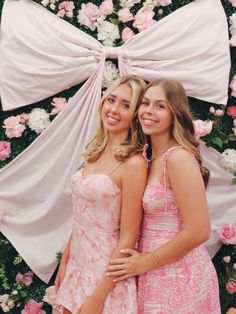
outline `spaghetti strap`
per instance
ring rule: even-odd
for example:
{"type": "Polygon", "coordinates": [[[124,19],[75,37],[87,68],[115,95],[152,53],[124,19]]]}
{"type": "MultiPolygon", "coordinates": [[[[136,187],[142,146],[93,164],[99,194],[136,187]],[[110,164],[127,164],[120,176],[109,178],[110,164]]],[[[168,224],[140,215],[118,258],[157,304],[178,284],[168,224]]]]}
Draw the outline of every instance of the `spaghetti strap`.
{"type": "Polygon", "coordinates": [[[166,174],[166,170],[167,160],[171,152],[176,149],[181,149],[179,148],[185,149],[181,146],[174,146],[170,148],[165,152],[165,153],[161,159],[161,163],[163,166],[163,171],[161,177],[161,178],[163,177],[164,181],[164,185],[165,201],[165,212],[166,214],[167,206],[167,189],[166,174]]]}
{"type": "Polygon", "coordinates": [[[115,166],[114,166],[108,174],[109,178],[113,172],[121,165],[122,161],[121,161],[115,166]]]}

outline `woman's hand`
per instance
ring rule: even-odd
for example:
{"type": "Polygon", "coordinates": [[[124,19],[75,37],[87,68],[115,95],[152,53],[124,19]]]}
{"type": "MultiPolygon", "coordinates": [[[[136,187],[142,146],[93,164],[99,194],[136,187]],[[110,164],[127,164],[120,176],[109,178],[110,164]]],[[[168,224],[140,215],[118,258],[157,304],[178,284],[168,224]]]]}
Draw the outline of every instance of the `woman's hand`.
{"type": "Polygon", "coordinates": [[[100,299],[98,299],[92,296],[89,296],[81,306],[78,311],[77,314],[102,314],[104,305],[104,301],[100,299]]]}
{"type": "Polygon", "coordinates": [[[55,281],[55,287],[56,293],[57,293],[59,289],[65,275],[66,271],[66,263],[62,261],[61,261],[58,271],[55,281]]]}
{"type": "Polygon", "coordinates": [[[144,255],[140,253],[137,251],[130,249],[124,249],[119,252],[130,255],[129,257],[118,258],[116,259],[111,259],[109,262],[106,275],[109,276],[115,277],[114,281],[116,282],[122,280],[126,279],[130,277],[140,275],[152,269],[153,269],[153,262],[152,257],[151,259],[149,255],[144,255]]]}

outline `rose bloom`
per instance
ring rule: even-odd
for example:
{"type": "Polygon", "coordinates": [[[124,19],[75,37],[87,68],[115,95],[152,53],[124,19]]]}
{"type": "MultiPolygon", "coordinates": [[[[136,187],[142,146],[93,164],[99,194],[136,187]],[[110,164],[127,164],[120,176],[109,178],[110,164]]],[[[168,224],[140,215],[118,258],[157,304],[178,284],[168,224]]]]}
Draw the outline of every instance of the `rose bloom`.
{"type": "Polygon", "coordinates": [[[29,286],[32,283],[33,279],[32,280],[33,276],[33,272],[31,271],[28,272],[24,274],[24,275],[19,272],[18,273],[16,276],[16,279],[15,279],[17,283],[21,281],[22,282],[23,282],[25,286],[29,286]]]}
{"type": "Polygon", "coordinates": [[[118,11],[118,17],[121,22],[125,23],[129,21],[134,20],[134,18],[132,14],[129,9],[130,8],[124,8],[118,11]]]}
{"type": "Polygon", "coordinates": [[[228,281],[226,284],[226,288],[229,294],[232,294],[236,292],[236,283],[232,281],[228,281]]]}
{"type": "Polygon", "coordinates": [[[42,311],[43,303],[44,302],[41,302],[39,303],[32,299],[30,300],[29,300],[27,304],[26,304],[24,308],[21,312],[21,314],[46,314],[46,313],[43,309],[42,311]]]}
{"type": "Polygon", "coordinates": [[[106,16],[112,14],[113,12],[113,4],[112,0],[106,0],[102,2],[99,8],[99,12],[102,16],[106,16]]]}
{"type": "Polygon", "coordinates": [[[236,244],[236,225],[230,224],[225,224],[220,227],[217,231],[220,236],[221,239],[223,243],[228,244],[236,244]]]}
{"type": "Polygon", "coordinates": [[[224,256],[223,259],[225,263],[229,263],[231,259],[230,256],[224,256]]]}
{"type": "Polygon", "coordinates": [[[162,6],[166,6],[172,3],[172,0],[157,0],[157,5],[162,6]]]}
{"type": "Polygon", "coordinates": [[[199,120],[194,120],[193,122],[195,133],[195,139],[197,140],[201,137],[203,137],[211,133],[213,122],[211,121],[205,121],[198,119],[199,120]]]}
{"type": "Polygon", "coordinates": [[[233,5],[231,6],[236,7],[236,0],[227,0],[233,5]]]}
{"type": "Polygon", "coordinates": [[[79,23],[86,26],[92,30],[93,31],[95,30],[96,26],[95,24],[97,19],[99,15],[99,11],[98,7],[90,2],[86,4],[82,3],[81,10],[78,11],[79,14],[78,14],[77,18],[79,23]]]}
{"type": "Polygon", "coordinates": [[[227,109],[227,114],[233,118],[233,119],[236,118],[236,106],[229,106],[227,109]]]}
{"type": "Polygon", "coordinates": [[[4,123],[3,128],[7,129],[6,130],[6,136],[9,138],[18,138],[22,136],[22,134],[26,127],[22,124],[20,123],[21,121],[20,115],[16,115],[18,116],[12,116],[4,120],[4,123]]]}
{"type": "Polygon", "coordinates": [[[125,42],[131,38],[135,35],[133,31],[128,27],[125,27],[123,31],[122,32],[121,37],[122,35],[122,40],[125,42]]]}
{"type": "Polygon", "coordinates": [[[144,7],[140,9],[135,16],[133,26],[137,28],[138,28],[139,32],[143,31],[148,28],[152,26],[152,25],[156,23],[156,22],[153,18],[155,14],[152,9],[151,9],[147,7],[144,7]]]}
{"type": "Polygon", "coordinates": [[[68,104],[65,98],[59,97],[54,97],[52,100],[51,104],[56,108],[53,108],[50,114],[51,115],[55,115],[62,111],[67,105],[68,104]]]}
{"type": "Polygon", "coordinates": [[[11,150],[11,143],[6,141],[0,141],[0,161],[4,161],[10,156],[11,150]]]}

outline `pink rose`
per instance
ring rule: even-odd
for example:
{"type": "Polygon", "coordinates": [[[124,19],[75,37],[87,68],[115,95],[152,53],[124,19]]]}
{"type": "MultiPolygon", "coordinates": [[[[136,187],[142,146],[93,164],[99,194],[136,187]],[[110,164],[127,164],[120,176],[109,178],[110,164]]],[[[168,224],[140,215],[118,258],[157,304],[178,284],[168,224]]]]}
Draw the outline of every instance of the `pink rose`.
{"type": "Polygon", "coordinates": [[[226,284],[226,288],[229,294],[232,294],[236,292],[236,283],[232,281],[228,281],[226,284]]]}
{"type": "Polygon", "coordinates": [[[94,31],[96,27],[95,24],[97,19],[99,15],[99,11],[98,7],[90,2],[86,4],[83,3],[80,10],[77,12],[79,13],[77,17],[79,23],[86,26],[92,30],[93,31],[94,31]]]}
{"type": "Polygon", "coordinates": [[[231,91],[231,96],[236,97],[236,77],[234,76],[230,83],[230,86],[229,84],[231,91]]]}
{"type": "Polygon", "coordinates": [[[22,274],[18,272],[18,274],[17,274],[15,279],[17,283],[19,282],[23,282],[25,286],[29,286],[32,283],[33,279],[32,281],[33,275],[33,273],[34,272],[30,271],[28,272],[23,275],[22,274]]]}
{"type": "Polygon", "coordinates": [[[100,15],[105,16],[109,15],[113,13],[113,4],[112,0],[106,0],[102,2],[99,8],[99,11],[100,15]]]}
{"type": "Polygon", "coordinates": [[[233,118],[233,119],[236,118],[236,106],[229,106],[227,109],[227,114],[233,118]]]}
{"type": "Polygon", "coordinates": [[[0,141],[0,161],[4,161],[10,156],[11,150],[11,143],[6,141],[0,141]]]}
{"type": "Polygon", "coordinates": [[[206,135],[211,133],[213,123],[212,121],[194,120],[193,122],[195,133],[195,139],[197,140],[201,137],[207,136],[206,135]]]}
{"type": "Polygon", "coordinates": [[[236,35],[232,36],[229,42],[231,47],[235,47],[236,45],[236,36],[234,36],[236,35]]]}
{"type": "Polygon", "coordinates": [[[157,5],[162,6],[166,6],[172,3],[172,0],[157,0],[156,3],[157,1],[157,5]]]}
{"type": "Polygon", "coordinates": [[[137,13],[134,18],[134,21],[133,26],[137,28],[138,28],[139,32],[140,32],[148,28],[157,22],[153,19],[153,18],[155,14],[151,8],[146,7],[142,7],[137,13]]]}
{"type": "Polygon", "coordinates": [[[231,259],[230,256],[224,256],[223,259],[225,263],[229,263],[231,259]]]}
{"type": "Polygon", "coordinates": [[[59,10],[57,14],[58,17],[63,18],[64,18],[65,14],[66,13],[64,9],[60,10],[59,10]]]}
{"type": "Polygon", "coordinates": [[[231,6],[236,7],[236,0],[227,0],[233,5],[231,6]]]}
{"type": "Polygon", "coordinates": [[[20,124],[20,115],[16,115],[18,116],[12,116],[4,120],[4,123],[3,128],[7,129],[6,130],[6,136],[9,138],[18,138],[22,136],[22,134],[26,127],[22,124],[20,124]]]}
{"type": "Polygon", "coordinates": [[[217,231],[223,243],[228,244],[236,244],[236,225],[230,224],[225,224],[218,228],[217,231]]]}
{"type": "Polygon", "coordinates": [[[65,98],[59,97],[54,97],[52,100],[51,104],[56,108],[53,108],[50,114],[53,115],[57,114],[63,110],[67,105],[68,104],[65,98]]]}
{"type": "Polygon", "coordinates": [[[73,1],[63,1],[63,2],[59,4],[58,8],[59,10],[57,14],[57,16],[61,17],[62,18],[63,18],[65,14],[68,17],[73,17],[73,9],[75,8],[74,3],[73,1]]]}
{"type": "Polygon", "coordinates": [[[129,21],[134,20],[134,18],[132,14],[129,9],[130,8],[124,8],[118,11],[118,17],[121,22],[125,23],[129,21]]]}
{"type": "Polygon", "coordinates": [[[43,303],[44,302],[41,302],[39,303],[32,299],[30,300],[29,300],[27,304],[26,304],[24,308],[21,312],[21,314],[46,314],[46,313],[43,309],[42,311],[43,303]]]}
{"type": "Polygon", "coordinates": [[[23,114],[20,114],[20,123],[25,124],[29,119],[29,114],[25,113],[21,113],[23,114]]]}
{"type": "Polygon", "coordinates": [[[125,27],[123,31],[122,32],[121,37],[122,35],[122,40],[125,42],[131,38],[135,35],[133,31],[128,27],[125,27]]]}
{"type": "Polygon", "coordinates": [[[0,225],[3,221],[5,213],[2,211],[0,211],[0,225]]]}
{"type": "Polygon", "coordinates": [[[215,109],[212,105],[209,110],[210,113],[214,114],[215,113],[215,109]]]}
{"type": "Polygon", "coordinates": [[[224,113],[224,111],[220,109],[217,109],[214,114],[216,116],[222,116],[224,113]]]}

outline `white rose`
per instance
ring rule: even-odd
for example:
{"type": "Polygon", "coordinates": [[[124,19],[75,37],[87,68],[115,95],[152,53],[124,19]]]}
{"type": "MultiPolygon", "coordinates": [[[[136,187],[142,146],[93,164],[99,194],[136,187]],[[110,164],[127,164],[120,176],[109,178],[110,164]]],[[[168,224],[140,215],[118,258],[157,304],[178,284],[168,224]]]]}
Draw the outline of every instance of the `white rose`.
{"type": "Polygon", "coordinates": [[[230,27],[229,29],[232,36],[236,35],[236,13],[235,13],[231,15],[229,21],[230,19],[230,27]]]}
{"type": "Polygon", "coordinates": [[[105,46],[114,46],[114,40],[119,39],[120,37],[119,29],[118,26],[106,21],[101,21],[101,22],[97,24],[97,28],[98,34],[97,36],[98,40],[102,41],[105,46]]]}
{"type": "Polygon", "coordinates": [[[11,299],[8,303],[7,301],[7,305],[8,305],[10,309],[14,308],[15,305],[13,301],[11,299]]]}
{"type": "Polygon", "coordinates": [[[236,150],[234,149],[227,149],[221,154],[220,159],[220,163],[222,167],[229,171],[233,173],[236,172],[236,150]]]}
{"type": "Polygon", "coordinates": [[[18,293],[18,291],[17,290],[13,290],[12,293],[13,295],[17,295],[18,293]]]}
{"type": "Polygon", "coordinates": [[[1,306],[4,313],[11,311],[10,310],[9,306],[8,306],[4,304],[5,305],[2,304],[1,306]]]}
{"type": "Polygon", "coordinates": [[[9,297],[9,295],[7,294],[2,294],[4,295],[0,295],[0,302],[6,303],[9,297]]]}
{"type": "Polygon", "coordinates": [[[41,3],[43,6],[47,7],[48,3],[49,5],[49,0],[42,0],[41,3]]]}
{"type": "Polygon", "coordinates": [[[110,61],[106,61],[105,63],[105,67],[103,76],[103,80],[102,85],[104,88],[108,88],[111,84],[115,80],[117,79],[119,72],[119,71],[115,65],[115,64],[110,61]]]}
{"type": "Polygon", "coordinates": [[[27,123],[31,130],[35,131],[38,135],[39,134],[50,124],[49,114],[43,109],[39,108],[36,108],[32,110],[29,116],[29,119],[27,123]]]}

